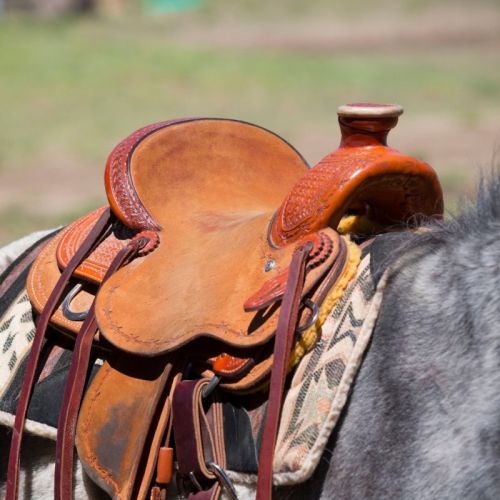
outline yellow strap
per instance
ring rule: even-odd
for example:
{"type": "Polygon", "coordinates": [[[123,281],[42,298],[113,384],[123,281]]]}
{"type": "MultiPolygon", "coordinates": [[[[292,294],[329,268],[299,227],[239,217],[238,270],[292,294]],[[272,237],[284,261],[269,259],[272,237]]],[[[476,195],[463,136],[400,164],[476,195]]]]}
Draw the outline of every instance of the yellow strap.
{"type": "Polygon", "coordinates": [[[346,215],[340,221],[337,228],[338,233],[342,235],[354,234],[363,235],[368,235],[375,234],[383,229],[382,225],[370,219],[365,215],[346,215]]]}

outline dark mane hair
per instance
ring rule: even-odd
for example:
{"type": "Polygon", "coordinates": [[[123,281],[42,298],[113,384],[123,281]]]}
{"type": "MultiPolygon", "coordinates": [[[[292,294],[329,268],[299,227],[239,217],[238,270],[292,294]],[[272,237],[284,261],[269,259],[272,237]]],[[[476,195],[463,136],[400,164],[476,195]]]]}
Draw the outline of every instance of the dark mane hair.
{"type": "MultiPolygon", "coordinates": [[[[401,237],[390,253],[386,255],[379,272],[397,262],[403,262],[405,266],[415,259],[419,259],[424,253],[435,252],[442,248],[449,247],[450,253],[455,253],[460,247],[461,261],[472,260],[482,254],[483,259],[480,265],[485,266],[496,264],[500,266],[500,261],[484,261],[485,253],[481,250],[490,244],[498,243],[500,258],[500,168],[482,174],[477,187],[475,198],[464,198],[458,203],[461,207],[457,214],[448,214],[441,220],[432,219],[421,220],[416,231],[409,231],[405,233],[400,233],[401,237]]],[[[395,268],[399,267],[396,263],[395,268]]]]}
{"type": "Polygon", "coordinates": [[[443,221],[433,221],[425,225],[433,231],[425,235],[422,235],[422,239],[427,240],[430,244],[434,239],[436,242],[444,242],[449,240],[450,236],[454,238],[459,237],[466,237],[482,235],[484,236],[490,232],[497,232],[500,228],[500,170],[495,170],[487,174],[483,174],[480,179],[476,192],[476,196],[475,200],[463,199],[459,203],[463,206],[457,215],[445,217],[443,221]]]}
{"type": "Polygon", "coordinates": [[[371,262],[378,273],[388,269],[387,281],[380,281],[384,295],[369,349],[359,372],[342,425],[332,436],[329,468],[323,492],[323,498],[357,498],[387,496],[399,498],[493,498],[498,496],[500,456],[499,452],[500,378],[500,190],[500,171],[482,177],[478,187],[476,199],[468,202],[456,216],[448,216],[440,221],[428,221],[420,230],[388,233],[376,238],[371,248],[371,262]]]}

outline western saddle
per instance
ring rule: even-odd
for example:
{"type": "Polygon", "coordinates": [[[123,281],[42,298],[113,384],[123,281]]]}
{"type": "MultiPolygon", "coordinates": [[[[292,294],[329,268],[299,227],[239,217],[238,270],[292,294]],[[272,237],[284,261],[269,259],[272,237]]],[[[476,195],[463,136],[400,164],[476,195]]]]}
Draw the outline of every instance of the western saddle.
{"type": "Polygon", "coordinates": [[[315,323],[326,294],[343,273],[350,240],[337,232],[348,216],[370,222],[364,236],[409,224],[415,216],[442,216],[442,190],[431,166],[391,149],[386,144],[387,134],[396,124],[402,108],[395,105],[350,104],[338,108],[342,140],[339,148],[310,169],[297,150],[278,136],[258,126],[236,120],[195,118],[166,121],[139,129],[115,147],[106,163],[105,184],[109,206],[95,210],[66,227],[44,247],[31,269],[26,288],[39,319],[17,410],[9,460],[7,499],[16,499],[22,432],[43,344],[49,325],[74,340],[73,355],[58,424],[55,498],[71,499],[74,444],[87,474],[114,498],[164,498],[174,472],[190,498],[218,498],[223,490],[232,498],[235,494],[225,472],[224,419],[216,400],[259,391],[266,394],[267,404],[259,455],[257,498],[271,498],[273,455],[287,373],[292,369],[291,353],[300,344],[301,334],[315,323]],[[84,392],[89,364],[96,352],[104,362],[84,392]]]}

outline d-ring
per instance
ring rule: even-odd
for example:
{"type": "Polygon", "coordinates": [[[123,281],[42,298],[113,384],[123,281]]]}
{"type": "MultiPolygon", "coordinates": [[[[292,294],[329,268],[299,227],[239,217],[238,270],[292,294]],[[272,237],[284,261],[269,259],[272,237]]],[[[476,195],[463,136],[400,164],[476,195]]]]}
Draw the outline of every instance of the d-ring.
{"type": "Polygon", "coordinates": [[[319,316],[319,307],[315,302],[310,299],[304,299],[304,306],[310,309],[311,313],[310,317],[304,325],[299,325],[296,329],[296,333],[302,333],[311,327],[317,320],[319,316]]]}
{"type": "Polygon", "coordinates": [[[64,300],[62,304],[62,312],[65,318],[72,321],[84,321],[88,314],[88,310],[79,312],[72,311],[70,307],[71,302],[78,293],[82,288],[82,284],[78,283],[69,291],[64,300]]]}
{"type": "Polygon", "coordinates": [[[214,474],[222,487],[226,492],[230,500],[239,500],[234,486],[224,470],[217,464],[213,462],[207,463],[207,468],[214,474]]]}

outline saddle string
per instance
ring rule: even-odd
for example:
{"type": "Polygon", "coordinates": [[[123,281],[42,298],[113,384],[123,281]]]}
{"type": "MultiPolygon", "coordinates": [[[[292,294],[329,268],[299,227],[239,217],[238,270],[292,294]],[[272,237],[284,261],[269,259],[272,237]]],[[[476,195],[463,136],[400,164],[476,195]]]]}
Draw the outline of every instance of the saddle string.
{"type": "Polygon", "coordinates": [[[256,500],[267,500],[271,499],[272,485],[274,452],[277,435],[289,359],[297,326],[302,292],[305,280],[306,264],[312,246],[310,242],[298,247],[294,252],[289,270],[289,275],[284,296],[283,297],[276,331],[274,351],[274,359],[270,381],[269,400],[260,449],[256,500]]]}
{"type": "MultiPolygon", "coordinates": [[[[167,487],[172,481],[174,470],[174,450],[171,446],[173,428],[172,407],[172,401],[175,390],[182,378],[182,372],[174,368],[174,375],[168,391],[168,395],[164,403],[162,411],[165,415],[165,418],[159,417],[160,447],[157,456],[153,455],[149,457],[149,460],[156,461],[155,474],[154,480],[150,489],[150,495],[151,500],[162,499],[167,497],[167,487]]],[[[141,489],[138,496],[142,498],[141,493],[141,489]]]]}
{"type": "Polygon", "coordinates": [[[100,217],[64,270],[53,289],[40,315],[24,375],[13,428],[9,456],[7,479],[6,500],[13,500],[17,499],[20,462],[20,455],[23,432],[29,403],[33,389],[43,343],[50,319],[57,307],[64,291],[73,273],[94,247],[96,242],[109,227],[111,218],[110,210],[106,210],[100,217]]]}
{"type": "MultiPolygon", "coordinates": [[[[56,500],[72,498],[72,476],[74,452],[74,439],[78,414],[89,366],[90,357],[93,340],[98,328],[95,313],[95,298],[76,339],[69,372],[65,388],[57,429],[55,476],[55,489],[54,496],[56,500]]],[[[136,256],[148,242],[141,239],[132,239],[127,246],[119,251],[106,273],[100,285],[101,286],[121,267],[136,256]]]]}

